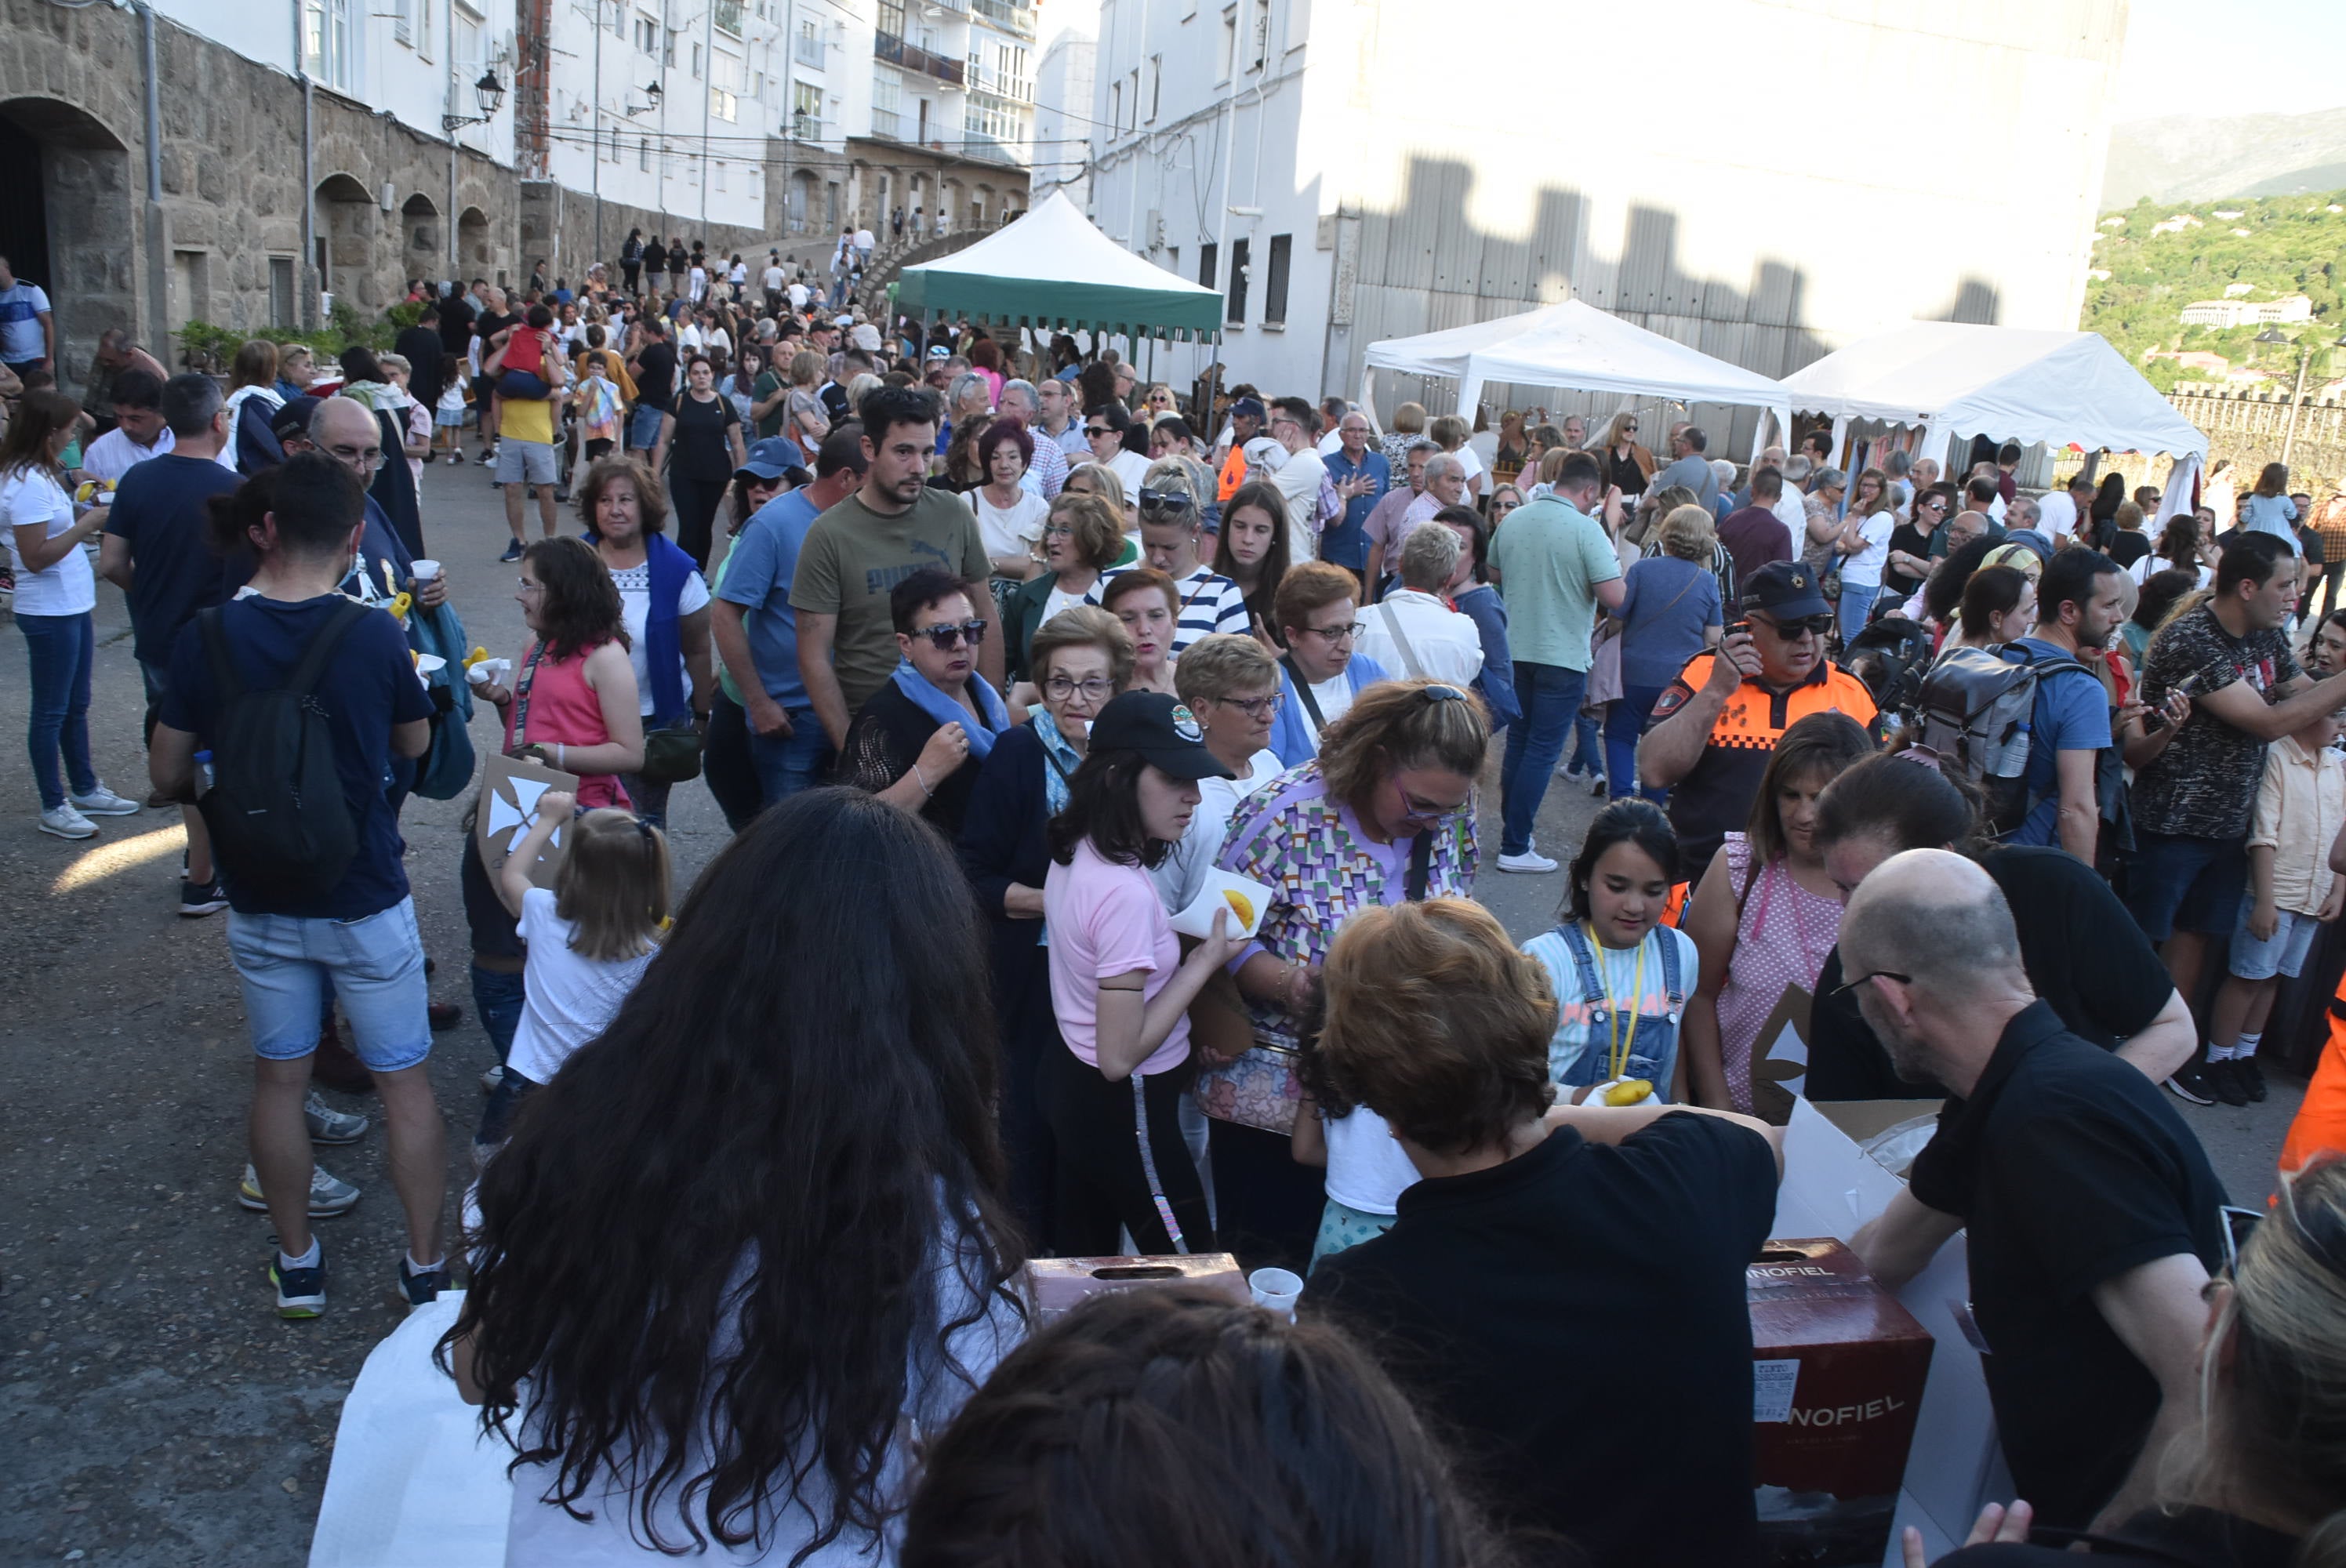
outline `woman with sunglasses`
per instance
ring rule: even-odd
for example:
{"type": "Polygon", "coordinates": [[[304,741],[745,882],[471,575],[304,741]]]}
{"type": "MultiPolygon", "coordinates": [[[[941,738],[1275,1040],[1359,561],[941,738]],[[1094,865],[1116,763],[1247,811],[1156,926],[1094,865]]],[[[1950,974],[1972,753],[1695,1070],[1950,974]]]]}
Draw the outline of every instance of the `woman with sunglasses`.
{"type": "Polygon", "coordinates": [[[1043,1118],[1037,1087],[1044,1051],[1061,1049],[1052,1003],[1043,916],[1044,885],[1050,863],[1047,825],[1068,805],[1070,781],[1088,753],[1091,724],[1130,679],[1134,654],[1128,635],[1109,613],[1089,606],[1061,612],[1035,635],[1032,654],[1039,700],[1027,709],[1028,721],[1005,730],[979,769],[959,836],[959,855],[989,925],[1003,1077],[999,1112],[1002,1138],[1010,1170],[1010,1200],[1035,1247],[1049,1251],[1059,1246],[1050,1224],[1054,1200],[1054,1145],[1043,1118]]]}
{"type": "Polygon", "coordinates": [[[1317,758],[1280,776],[1271,789],[1239,803],[1219,866],[1275,890],[1259,928],[1230,970],[1252,1023],[1252,1045],[1232,1061],[1209,1064],[1199,1075],[1197,1098],[1209,1117],[1222,1242],[1249,1260],[1300,1269],[1309,1262],[1325,1196],[1320,1173],[1292,1159],[1291,1137],[1300,1093],[1294,1061],[1319,1003],[1320,969],[1339,928],[1357,909],[1440,896],[1471,897],[1477,860],[1473,797],[1490,737],[1481,701],[1458,687],[1426,680],[1393,680],[1369,687],[1321,737],[1317,758]]]}
{"type": "Polygon", "coordinates": [[[1930,545],[1934,531],[1952,515],[1952,496],[1941,487],[1918,490],[1913,498],[1907,515],[1892,532],[1882,585],[1882,597],[1894,606],[1903,606],[1922,587],[1931,573],[1930,545]]]}
{"type": "Polygon", "coordinates": [[[939,567],[915,571],[890,592],[891,616],[902,659],[892,679],[865,702],[848,730],[837,781],[872,792],[886,802],[923,815],[951,838],[957,836],[981,766],[1012,720],[1000,697],[975,668],[987,624],[976,616],[968,584],[939,567]]]}
{"type": "Polygon", "coordinates": [[[1634,439],[1639,429],[1637,416],[1630,412],[1615,415],[1601,443],[1598,455],[1606,485],[1617,489],[1625,502],[1634,502],[1643,495],[1658,465],[1650,451],[1634,439]]]}

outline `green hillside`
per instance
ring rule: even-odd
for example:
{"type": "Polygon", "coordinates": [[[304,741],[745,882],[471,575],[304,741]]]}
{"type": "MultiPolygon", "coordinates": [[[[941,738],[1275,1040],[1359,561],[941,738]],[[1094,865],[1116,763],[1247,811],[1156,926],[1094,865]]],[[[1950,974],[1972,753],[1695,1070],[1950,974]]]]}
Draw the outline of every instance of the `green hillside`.
{"type": "Polygon", "coordinates": [[[2178,368],[2175,361],[2143,361],[2153,351],[2206,351],[2225,356],[2234,368],[2251,367],[2293,376],[2297,348],[2253,343],[2262,325],[2224,329],[2180,323],[2178,314],[2188,303],[2224,298],[2229,285],[2249,285],[2246,300],[2266,302],[2302,292],[2313,302],[2313,321],[2281,324],[2279,330],[2295,341],[2311,332],[2311,376],[2323,379],[2346,370],[2346,352],[2327,348],[2346,330],[2346,188],[2323,196],[2297,195],[2157,205],[2147,199],[2105,218],[2093,248],[2092,268],[2109,276],[2088,277],[2080,326],[2104,335],[2163,391],[2178,380],[2221,379],[2178,368]],[[2178,231],[2154,234],[2153,229],[2183,214],[2199,221],[2178,231]]]}

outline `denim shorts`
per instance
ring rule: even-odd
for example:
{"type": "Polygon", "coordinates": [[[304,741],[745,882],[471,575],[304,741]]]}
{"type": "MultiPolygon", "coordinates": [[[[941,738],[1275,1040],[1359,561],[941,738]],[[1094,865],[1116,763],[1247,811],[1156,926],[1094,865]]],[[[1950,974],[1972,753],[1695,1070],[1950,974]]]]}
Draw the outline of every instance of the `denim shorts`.
{"type": "Polygon", "coordinates": [[[354,1050],[369,1070],[387,1074],[424,1062],[431,1048],[424,959],[412,897],[374,914],[350,921],[229,911],[228,944],[242,986],[254,1053],[264,1059],[288,1061],[307,1057],[315,1050],[327,1002],[328,980],[350,1023],[354,1050]]]}
{"type": "Polygon", "coordinates": [[[2220,839],[2160,833],[2137,827],[2137,850],[2128,869],[2128,905],[2145,936],[2154,942],[2166,941],[2176,930],[2226,937],[2234,932],[2246,890],[2247,864],[2244,838],[2220,839]]]}
{"type": "Polygon", "coordinates": [[[664,411],[647,402],[639,402],[630,412],[627,432],[627,445],[631,448],[650,450],[657,443],[664,411]]]}
{"type": "Polygon", "coordinates": [[[2233,976],[2248,980],[2264,980],[2280,976],[2296,977],[2301,971],[2321,925],[2314,915],[2285,910],[2277,910],[2277,922],[2272,938],[2260,942],[2249,932],[2248,922],[2253,909],[2253,901],[2242,898],[2238,926],[2230,947],[2229,970],[2233,976]]]}

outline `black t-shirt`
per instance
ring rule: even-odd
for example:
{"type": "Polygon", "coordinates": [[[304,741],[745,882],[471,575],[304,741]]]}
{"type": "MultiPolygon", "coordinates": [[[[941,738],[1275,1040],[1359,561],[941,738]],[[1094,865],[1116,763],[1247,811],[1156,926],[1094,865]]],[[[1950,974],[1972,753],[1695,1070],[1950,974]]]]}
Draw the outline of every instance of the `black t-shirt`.
{"type": "MultiPolygon", "coordinates": [[[[2172,979],[2123,904],[2093,870],[2063,850],[2008,845],[1988,850],[1980,862],[2004,894],[2011,909],[2030,986],[2051,1006],[2069,1033],[2107,1050],[2148,1026],[2173,992],[2172,979]]],[[[1912,1084],[1896,1076],[1882,1046],[1859,1013],[1853,994],[1832,994],[1845,976],[1837,945],[1821,969],[1810,1021],[1806,1098],[1821,1101],[1940,1097],[1939,1086],[1912,1084]]]]}
{"type": "Polygon", "coordinates": [[[411,364],[409,388],[411,395],[428,407],[434,407],[443,386],[441,375],[442,341],[436,330],[418,325],[402,330],[395,341],[395,351],[407,358],[411,364]]]}
{"type": "Polygon", "coordinates": [[[2152,542],[2142,530],[2116,530],[2105,553],[2122,569],[2131,568],[2134,564],[2151,553],[2152,542]]]}
{"type": "Polygon", "coordinates": [[[669,341],[661,340],[648,343],[636,356],[637,370],[635,376],[638,404],[664,412],[668,411],[671,389],[678,363],[677,351],[669,341]]]}
{"type": "Polygon", "coordinates": [[[730,399],[715,393],[705,402],[688,393],[676,399],[671,412],[676,423],[671,437],[668,456],[669,472],[677,477],[698,482],[722,482],[730,478],[735,469],[727,432],[740,423],[738,412],[730,399]]]}
{"type": "Polygon", "coordinates": [[[495,347],[494,338],[496,333],[508,328],[522,325],[522,317],[484,311],[477,319],[474,329],[481,344],[481,361],[484,367],[495,347]]]}
{"type": "MultiPolygon", "coordinates": [[[[897,782],[914,766],[924,746],[941,726],[936,718],[909,697],[892,679],[866,700],[857,713],[834,770],[834,781],[875,794],[897,782]]],[[[973,751],[952,774],[938,781],[919,811],[950,839],[957,840],[983,765],[973,751]]]]}
{"type": "Polygon", "coordinates": [[[461,363],[464,357],[476,310],[464,296],[456,295],[439,300],[440,323],[439,333],[444,351],[456,355],[461,363]]]}
{"type": "Polygon", "coordinates": [[[213,460],[169,453],[138,463],[120,478],[105,532],[127,539],[132,553],[133,585],[128,596],[134,636],[133,654],[141,661],[160,666],[168,661],[178,632],[198,611],[221,601],[220,562],[206,543],[209,497],[239,489],[243,477],[213,460]]]}
{"type": "MultiPolygon", "coordinates": [[[[1894,529],[1889,544],[1891,552],[1903,552],[1918,558],[1929,558],[1931,534],[1909,523],[1900,524],[1894,529]]],[[[1921,585],[1924,579],[1886,565],[1882,579],[1884,592],[1910,597],[1921,585]]]]}
{"type": "Polygon", "coordinates": [[[1302,1305],[1355,1329],[1459,1451],[1466,1477],[1507,1526],[1554,1530],[1596,1563],[1721,1568],[1756,1562],[1751,1348],[1745,1269],[1769,1236],[1778,1176],[1767,1142],[1721,1118],[1675,1113],[1611,1147],[1560,1129],[1525,1155],[1490,1170],[1422,1181],[1402,1192],[1391,1232],[1322,1260],[1312,1275],[1302,1305]]]}
{"type": "Polygon", "coordinates": [[[2160,1404],[2160,1386],[2103,1319],[2091,1292],[2130,1269],[2178,1254],[2195,1254],[2211,1272],[2220,1265],[2223,1190],[2196,1137],[2149,1078],[2100,1047],[2066,1032],[2054,1008],[2040,1000],[2013,1017],[1968,1101],[1946,1115],[1910,1184],[1917,1200],[1966,1222],[1972,1309],[1991,1352],[1982,1361],[2014,1487],[2047,1525],[2085,1528],[2127,1476],[2160,1404]]]}
{"type": "MultiPolygon", "coordinates": [[[[2326,550],[2320,533],[2310,526],[2301,526],[2295,530],[2295,535],[2300,547],[2303,564],[2310,575],[2311,568],[2326,565],[2326,550]]],[[[2310,583],[2306,590],[2310,597],[2311,590],[2310,583]]]]}
{"type": "Polygon", "coordinates": [[[829,381],[818,389],[817,395],[834,426],[846,421],[850,416],[848,393],[836,381],[829,381]]]}

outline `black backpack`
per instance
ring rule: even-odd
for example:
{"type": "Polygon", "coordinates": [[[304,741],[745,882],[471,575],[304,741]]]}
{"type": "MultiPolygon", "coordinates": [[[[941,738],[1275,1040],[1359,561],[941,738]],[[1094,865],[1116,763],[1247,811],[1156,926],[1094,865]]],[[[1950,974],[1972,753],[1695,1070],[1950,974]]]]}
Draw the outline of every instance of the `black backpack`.
{"type": "Polygon", "coordinates": [[[224,606],[205,610],[197,616],[212,674],[218,709],[210,740],[213,782],[198,801],[220,863],[243,887],[272,901],[319,897],[339,883],[358,849],[357,826],[342,788],[325,711],[312,695],[343,637],[372,609],[344,598],[311,640],[287,684],[275,689],[248,690],[233,667],[221,619],[224,606]]]}

